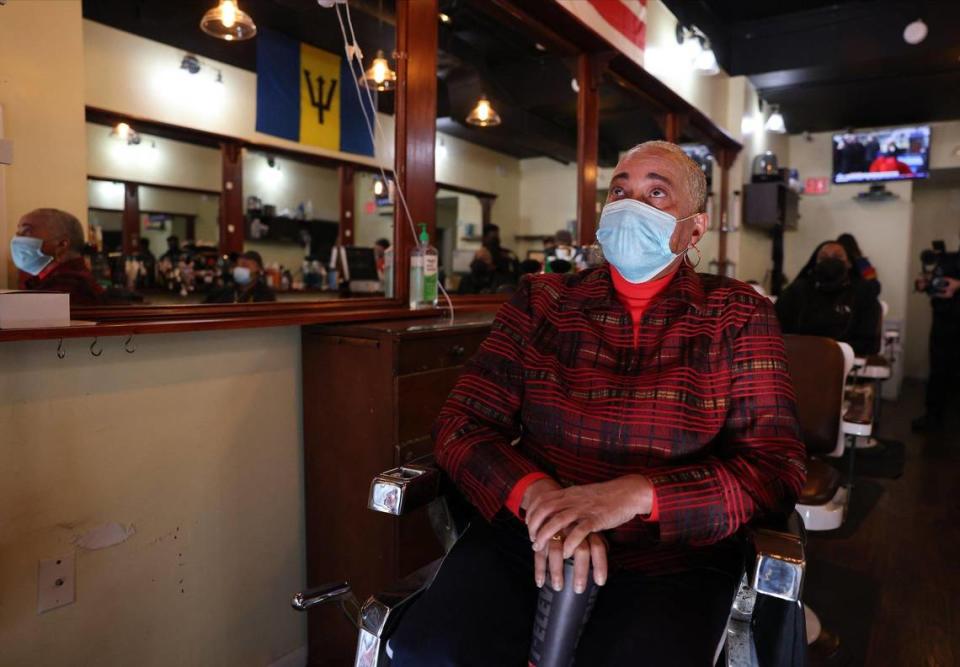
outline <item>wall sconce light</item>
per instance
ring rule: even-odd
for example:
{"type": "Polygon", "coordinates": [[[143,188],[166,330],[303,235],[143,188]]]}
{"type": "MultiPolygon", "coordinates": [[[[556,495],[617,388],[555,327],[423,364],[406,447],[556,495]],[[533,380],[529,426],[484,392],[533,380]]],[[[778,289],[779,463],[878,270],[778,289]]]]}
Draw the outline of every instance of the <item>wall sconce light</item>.
{"type": "Polygon", "coordinates": [[[476,105],[466,118],[466,123],[481,127],[491,127],[501,125],[501,119],[498,113],[494,109],[485,95],[482,94],[476,105]]]}
{"type": "Polygon", "coordinates": [[[708,38],[700,29],[693,25],[688,26],[678,23],[676,29],[677,44],[684,45],[688,39],[692,45],[690,51],[692,67],[701,75],[712,76],[718,74],[720,70],[715,54],[708,38]]]}
{"type": "Polygon", "coordinates": [[[141,137],[127,122],[120,122],[110,131],[110,136],[125,142],[128,145],[137,145],[141,143],[141,137]]]}
{"type": "Polygon", "coordinates": [[[369,67],[359,79],[359,83],[371,89],[381,92],[392,90],[396,84],[396,75],[395,71],[391,69],[389,63],[385,57],[383,51],[378,49],[376,56],[369,67]]]}
{"type": "Polygon", "coordinates": [[[205,13],[200,24],[201,29],[210,36],[229,41],[241,41],[249,39],[255,36],[257,32],[257,28],[251,17],[240,9],[237,0],[220,0],[218,5],[205,13]]]}

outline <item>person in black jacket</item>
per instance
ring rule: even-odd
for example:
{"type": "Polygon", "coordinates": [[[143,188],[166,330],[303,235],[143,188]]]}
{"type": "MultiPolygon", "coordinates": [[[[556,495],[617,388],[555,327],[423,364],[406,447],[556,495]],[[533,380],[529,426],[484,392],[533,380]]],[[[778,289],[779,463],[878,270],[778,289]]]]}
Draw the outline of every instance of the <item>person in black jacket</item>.
{"type": "Polygon", "coordinates": [[[851,271],[851,263],[842,245],[834,241],[827,241],[819,245],[794,282],[785,290],[776,303],[776,311],[784,333],[823,336],[849,343],[858,356],[874,354],[880,350],[880,325],[882,310],[873,288],[851,271]]]}

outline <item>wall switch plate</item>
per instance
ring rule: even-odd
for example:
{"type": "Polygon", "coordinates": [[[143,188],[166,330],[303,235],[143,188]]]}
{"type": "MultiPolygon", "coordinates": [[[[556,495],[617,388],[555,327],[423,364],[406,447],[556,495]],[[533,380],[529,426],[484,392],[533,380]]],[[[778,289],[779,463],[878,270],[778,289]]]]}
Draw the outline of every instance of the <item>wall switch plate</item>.
{"type": "Polygon", "coordinates": [[[73,603],[75,599],[75,562],[74,555],[54,559],[40,560],[38,570],[38,614],[73,603]]]}

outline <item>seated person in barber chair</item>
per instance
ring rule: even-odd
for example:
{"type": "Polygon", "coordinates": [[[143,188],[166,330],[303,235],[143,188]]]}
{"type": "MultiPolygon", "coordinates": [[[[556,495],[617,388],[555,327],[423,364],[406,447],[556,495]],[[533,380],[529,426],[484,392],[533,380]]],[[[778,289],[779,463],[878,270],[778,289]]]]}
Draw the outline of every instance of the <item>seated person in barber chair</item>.
{"type": "Polygon", "coordinates": [[[776,311],[784,333],[822,336],[849,343],[859,357],[879,352],[882,309],[876,297],[876,287],[861,278],[853,267],[843,246],[837,241],[826,241],[819,245],[796,279],[782,294],[776,303],[776,311]]]}
{"type": "Polygon", "coordinates": [[[564,557],[574,557],[574,589],[584,590],[589,575],[602,587],[576,652],[579,665],[713,665],[743,566],[737,530],[759,515],[790,511],[805,478],[804,457],[782,339],[772,305],[749,286],[734,280],[695,273],[685,258],[707,229],[706,186],[702,171],[675,144],[650,141],[627,152],[615,171],[597,235],[608,263],[576,274],[530,276],[499,312],[493,330],[456,385],[435,426],[436,460],[483,518],[476,518],[447,556],[434,581],[402,619],[389,644],[393,665],[525,665],[540,586],[562,587],[564,557]]]}

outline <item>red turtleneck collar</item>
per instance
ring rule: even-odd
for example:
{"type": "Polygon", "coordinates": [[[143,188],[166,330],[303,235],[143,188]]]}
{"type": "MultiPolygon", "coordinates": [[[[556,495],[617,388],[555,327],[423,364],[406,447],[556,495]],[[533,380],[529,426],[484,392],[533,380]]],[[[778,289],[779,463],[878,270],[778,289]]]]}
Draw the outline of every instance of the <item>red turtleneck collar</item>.
{"type": "Polygon", "coordinates": [[[671,281],[675,275],[679,264],[668,274],[661,278],[640,283],[632,283],[627,281],[611,263],[610,272],[617,298],[630,314],[633,324],[634,344],[637,343],[641,318],[643,313],[651,302],[671,281]]]}

